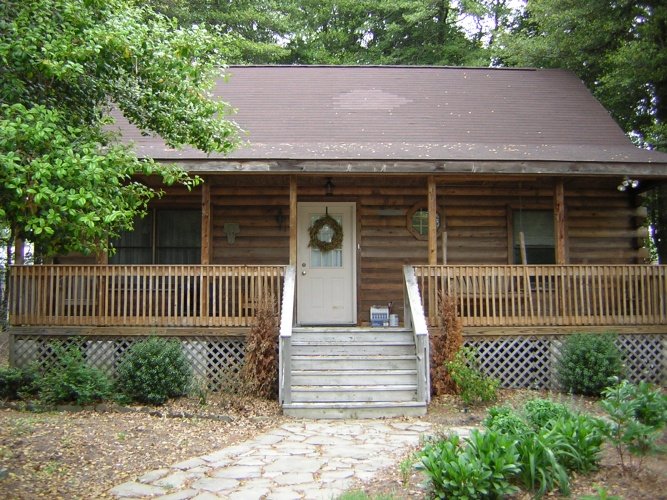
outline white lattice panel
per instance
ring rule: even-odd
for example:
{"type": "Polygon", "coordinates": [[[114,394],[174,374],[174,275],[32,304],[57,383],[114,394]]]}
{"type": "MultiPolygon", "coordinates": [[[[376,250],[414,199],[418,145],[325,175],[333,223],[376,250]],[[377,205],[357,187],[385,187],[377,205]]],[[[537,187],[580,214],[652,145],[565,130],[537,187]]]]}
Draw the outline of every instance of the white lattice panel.
{"type": "MultiPolygon", "coordinates": [[[[142,339],[142,337],[69,337],[24,336],[15,336],[13,357],[15,366],[25,367],[33,363],[44,370],[57,361],[52,346],[55,343],[65,346],[78,345],[89,365],[97,368],[112,376],[125,353],[134,343],[142,339]]],[[[191,365],[194,377],[204,382],[210,390],[235,389],[239,383],[238,374],[243,362],[245,340],[240,338],[196,336],[198,337],[176,337],[181,343],[184,352],[191,365]]]]}
{"type": "MultiPolygon", "coordinates": [[[[561,355],[561,350],[565,336],[549,336],[540,337],[528,336],[513,336],[480,339],[474,338],[466,338],[465,345],[475,348],[479,354],[478,359],[481,371],[500,380],[501,386],[511,388],[558,389],[556,368],[561,355]]],[[[666,383],[665,376],[666,368],[665,335],[618,335],[617,344],[623,355],[626,378],[635,383],[642,380],[661,385],[666,383]]]]}
{"type": "Polygon", "coordinates": [[[502,387],[515,388],[525,387],[534,388],[543,388],[549,385],[551,366],[549,340],[533,337],[507,337],[493,340],[467,340],[466,345],[475,348],[479,354],[478,359],[482,372],[500,380],[502,387]]]}

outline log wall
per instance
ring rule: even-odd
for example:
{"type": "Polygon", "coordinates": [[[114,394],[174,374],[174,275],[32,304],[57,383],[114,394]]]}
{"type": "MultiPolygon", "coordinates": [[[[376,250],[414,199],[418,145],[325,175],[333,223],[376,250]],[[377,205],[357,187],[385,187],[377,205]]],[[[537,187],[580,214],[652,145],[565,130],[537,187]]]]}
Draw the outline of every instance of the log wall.
{"type": "MultiPolygon", "coordinates": [[[[415,238],[407,229],[407,213],[417,204],[427,207],[427,175],[402,176],[385,174],[358,176],[351,174],[333,176],[334,192],[330,197],[325,195],[326,176],[304,174],[297,177],[297,201],[354,201],[357,205],[357,226],[358,320],[360,324],[368,322],[370,305],[393,302],[393,309],[403,321],[403,298],[402,265],[428,264],[428,241],[415,238]]],[[[512,264],[511,238],[512,212],[518,210],[553,210],[556,178],[529,176],[485,176],[444,175],[434,177],[442,228],[447,231],[447,263],[451,265],[477,264],[498,265],[512,264]]],[[[207,178],[211,193],[212,264],[239,265],[288,265],[289,259],[289,175],[250,174],[238,175],[226,174],[207,178]],[[233,244],[228,241],[223,227],[230,223],[238,223],[240,231],[233,244]]],[[[638,249],[643,233],[637,230],[643,221],[634,196],[616,191],[618,179],[568,178],[565,183],[566,254],[571,264],[629,264],[642,263],[638,249]]],[[[189,193],[169,188],[165,197],[158,202],[160,206],[201,206],[201,188],[189,193]]],[[[442,236],[438,233],[437,262],[442,263],[442,236]]]]}

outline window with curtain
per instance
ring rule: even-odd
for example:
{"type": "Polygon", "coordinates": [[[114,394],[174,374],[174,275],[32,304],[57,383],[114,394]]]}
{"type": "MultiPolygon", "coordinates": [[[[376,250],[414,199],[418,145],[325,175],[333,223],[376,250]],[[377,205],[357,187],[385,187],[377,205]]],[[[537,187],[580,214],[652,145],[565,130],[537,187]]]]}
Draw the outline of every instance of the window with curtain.
{"type": "Polygon", "coordinates": [[[117,252],[108,260],[113,264],[199,264],[201,257],[201,213],[197,210],[154,210],[142,219],[137,219],[133,231],[124,233],[113,243],[117,252]]]}
{"type": "Polygon", "coordinates": [[[528,210],[513,211],[513,236],[514,264],[521,264],[520,234],[523,230],[525,241],[527,264],[555,264],[554,214],[550,211],[528,210]]]}

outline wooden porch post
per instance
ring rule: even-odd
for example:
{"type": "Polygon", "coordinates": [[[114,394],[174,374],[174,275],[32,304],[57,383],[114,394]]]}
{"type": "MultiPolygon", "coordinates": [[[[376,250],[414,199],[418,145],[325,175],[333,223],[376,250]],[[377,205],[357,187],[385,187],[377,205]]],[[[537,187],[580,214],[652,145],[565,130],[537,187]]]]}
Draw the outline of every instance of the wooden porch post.
{"type": "Polygon", "coordinates": [[[289,181],[289,264],[293,266],[297,266],[297,187],[296,176],[292,175],[289,181]]]}
{"type": "Polygon", "coordinates": [[[14,255],[14,265],[24,265],[25,261],[25,247],[23,239],[17,237],[14,241],[14,248],[15,246],[14,255]]]}
{"type": "Polygon", "coordinates": [[[566,220],[565,209],[565,204],[564,183],[562,179],[557,179],[554,189],[554,215],[555,239],[555,256],[556,264],[563,265],[568,263],[567,248],[566,220]]]}
{"type": "Polygon", "coordinates": [[[437,232],[436,221],[437,211],[436,186],[434,176],[429,176],[428,179],[428,261],[429,265],[437,265],[437,232]]]}
{"type": "MultiPolygon", "coordinates": [[[[207,266],[211,264],[212,245],[211,244],[211,190],[210,185],[206,178],[202,186],[202,207],[201,230],[201,266],[207,266]]],[[[208,274],[202,267],[201,271],[200,284],[201,288],[200,295],[201,299],[200,308],[200,317],[206,325],[209,313],[209,283],[208,274]]]]}
{"type": "Polygon", "coordinates": [[[201,265],[209,265],[212,259],[211,256],[212,252],[211,243],[211,190],[210,185],[207,181],[202,184],[202,207],[201,230],[201,265]]]}

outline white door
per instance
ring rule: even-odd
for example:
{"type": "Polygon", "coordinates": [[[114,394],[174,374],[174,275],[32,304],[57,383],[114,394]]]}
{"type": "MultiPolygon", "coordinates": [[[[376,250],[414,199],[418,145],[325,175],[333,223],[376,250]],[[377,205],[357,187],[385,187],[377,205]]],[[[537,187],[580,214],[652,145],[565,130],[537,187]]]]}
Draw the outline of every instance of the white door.
{"type": "MultiPolygon", "coordinates": [[[[356,324],[356,274],[355,243],[356,239],[355,228],[355,204],[350,202],[316,203],[298,203],[297,296],[297,323],[303,325],[356,324]],[[342,226],[343,238],[341,248],[329,251],[322,251],[309,245],[310,239],[309,230],[326,212],[342,226]]],[[[320,230],[319,237],[320,241],[329,241],[334,232],[327,225],[320,230]]]]}

